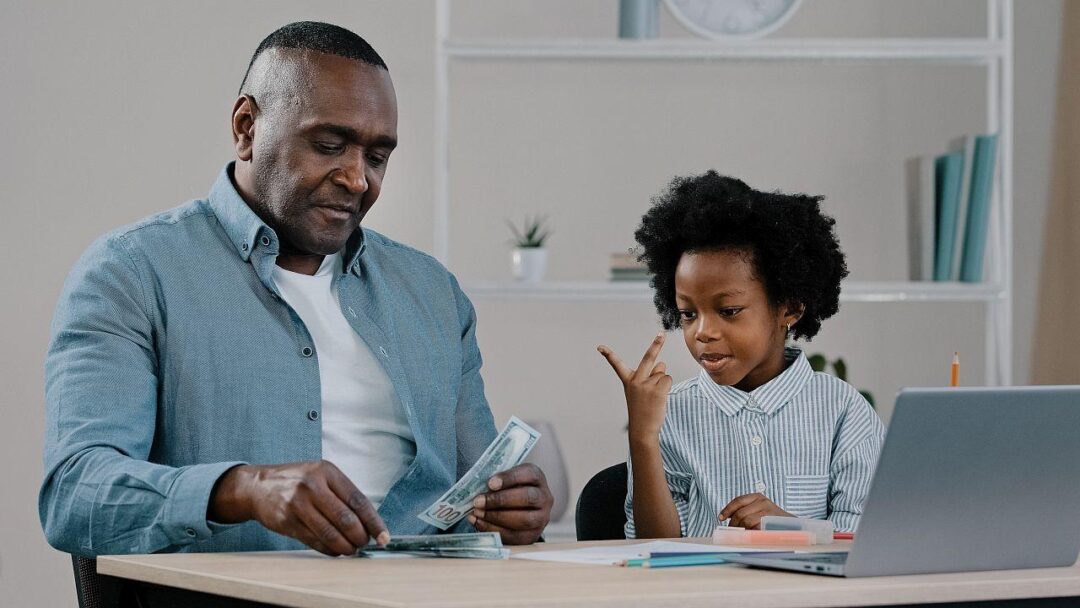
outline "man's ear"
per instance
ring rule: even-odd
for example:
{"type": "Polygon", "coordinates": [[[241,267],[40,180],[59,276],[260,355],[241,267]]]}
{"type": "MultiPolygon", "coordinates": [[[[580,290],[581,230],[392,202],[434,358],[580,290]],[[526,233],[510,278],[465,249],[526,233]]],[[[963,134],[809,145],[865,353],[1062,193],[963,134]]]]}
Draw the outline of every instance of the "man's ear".
{"type": "Polygon", "coordinates": [[[252,96],[243,94],[235,101],[231,119],[232,135],[237,159],[241,161],[250,161],[252,157],[255,125],[255,119],[259,111],[257,104],[252,96]]]}

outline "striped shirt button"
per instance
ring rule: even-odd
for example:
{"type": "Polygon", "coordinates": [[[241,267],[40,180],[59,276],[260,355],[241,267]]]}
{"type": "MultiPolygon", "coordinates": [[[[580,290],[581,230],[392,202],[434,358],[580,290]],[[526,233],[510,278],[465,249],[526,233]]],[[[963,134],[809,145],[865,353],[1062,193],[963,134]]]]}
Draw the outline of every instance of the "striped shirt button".
{"type": "Polygon", "coordinates": [[[765,483],[761,481],[759,481],[755,483],[755,489],[758,493],[762,493],[765,491],[767,487],[765,483]]]}
{"type": "Polygon", "coordinates": [[[762,437],[758,436],[754,436],[751,440],[752,445],[756,446],[760,446],[763,442],[763,441],[762,437]]]}

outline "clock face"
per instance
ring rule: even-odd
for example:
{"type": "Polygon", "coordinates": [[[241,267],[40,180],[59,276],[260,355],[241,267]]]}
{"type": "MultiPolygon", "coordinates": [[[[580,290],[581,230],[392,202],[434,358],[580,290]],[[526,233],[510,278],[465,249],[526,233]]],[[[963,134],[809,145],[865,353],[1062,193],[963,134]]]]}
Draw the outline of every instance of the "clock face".
{"type": "Polygon", "coordinates": [[[785,23],[794,12],[801,0],[665,0],[668,9],[682,25],[699,36],[715,39],[763,36],[775,30],[785,23]]]}

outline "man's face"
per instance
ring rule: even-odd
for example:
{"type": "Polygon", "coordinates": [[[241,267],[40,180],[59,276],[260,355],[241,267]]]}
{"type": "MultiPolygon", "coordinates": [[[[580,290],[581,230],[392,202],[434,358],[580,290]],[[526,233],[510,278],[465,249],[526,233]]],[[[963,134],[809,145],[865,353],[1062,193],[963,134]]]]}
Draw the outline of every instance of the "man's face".
{"type": "Polygon", "coordinates": [[[388,71],[349,58],[309,51],[271,49],[277,58],[265,58],[279,65],[264,77],[269,80],[265,102],[257,98],[250,149],[250,185],[257,213],[279,234],[282,253],[329,255],[340,250],[378,198],[389,158],[396,144],[397,109],[394,89],[388,71]]]}

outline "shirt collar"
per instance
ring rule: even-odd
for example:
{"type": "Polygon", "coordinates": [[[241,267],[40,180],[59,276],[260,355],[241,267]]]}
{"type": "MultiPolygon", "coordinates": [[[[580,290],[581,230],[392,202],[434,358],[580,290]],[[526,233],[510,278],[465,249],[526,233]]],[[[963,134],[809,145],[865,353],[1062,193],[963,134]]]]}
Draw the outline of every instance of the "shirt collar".
{"type": "MultiPolygon", "coordinates": [[[[278,238],[275,232],[251,209],[238,192],[233,181],[233,177],[235,162],[230,162],[222,170],[211,189],[208,199],[209,205],[242,259],[248,261],[257,248],[261,248],[265,254],[277,255],[278,249],[278,238]]],[[[358,227],[348,240],[344,249],[342,271],[358,271],[360,256],[366,248],[363,230],[358,227]]]]}
{"type": "Polygon", "coordinates": [[[728,416],[735,416],[744,408],[750,411],[759,412],[769,416],[774,414],[802,390],[814,373],[802,351],[796,348],[786,348],[784,354],[785,359],[788,363],[788,367],[776,377],[748,393],[730,386],[718,385],[703,368],[699,374],[699,385],[704,395],[728,416]]]}

